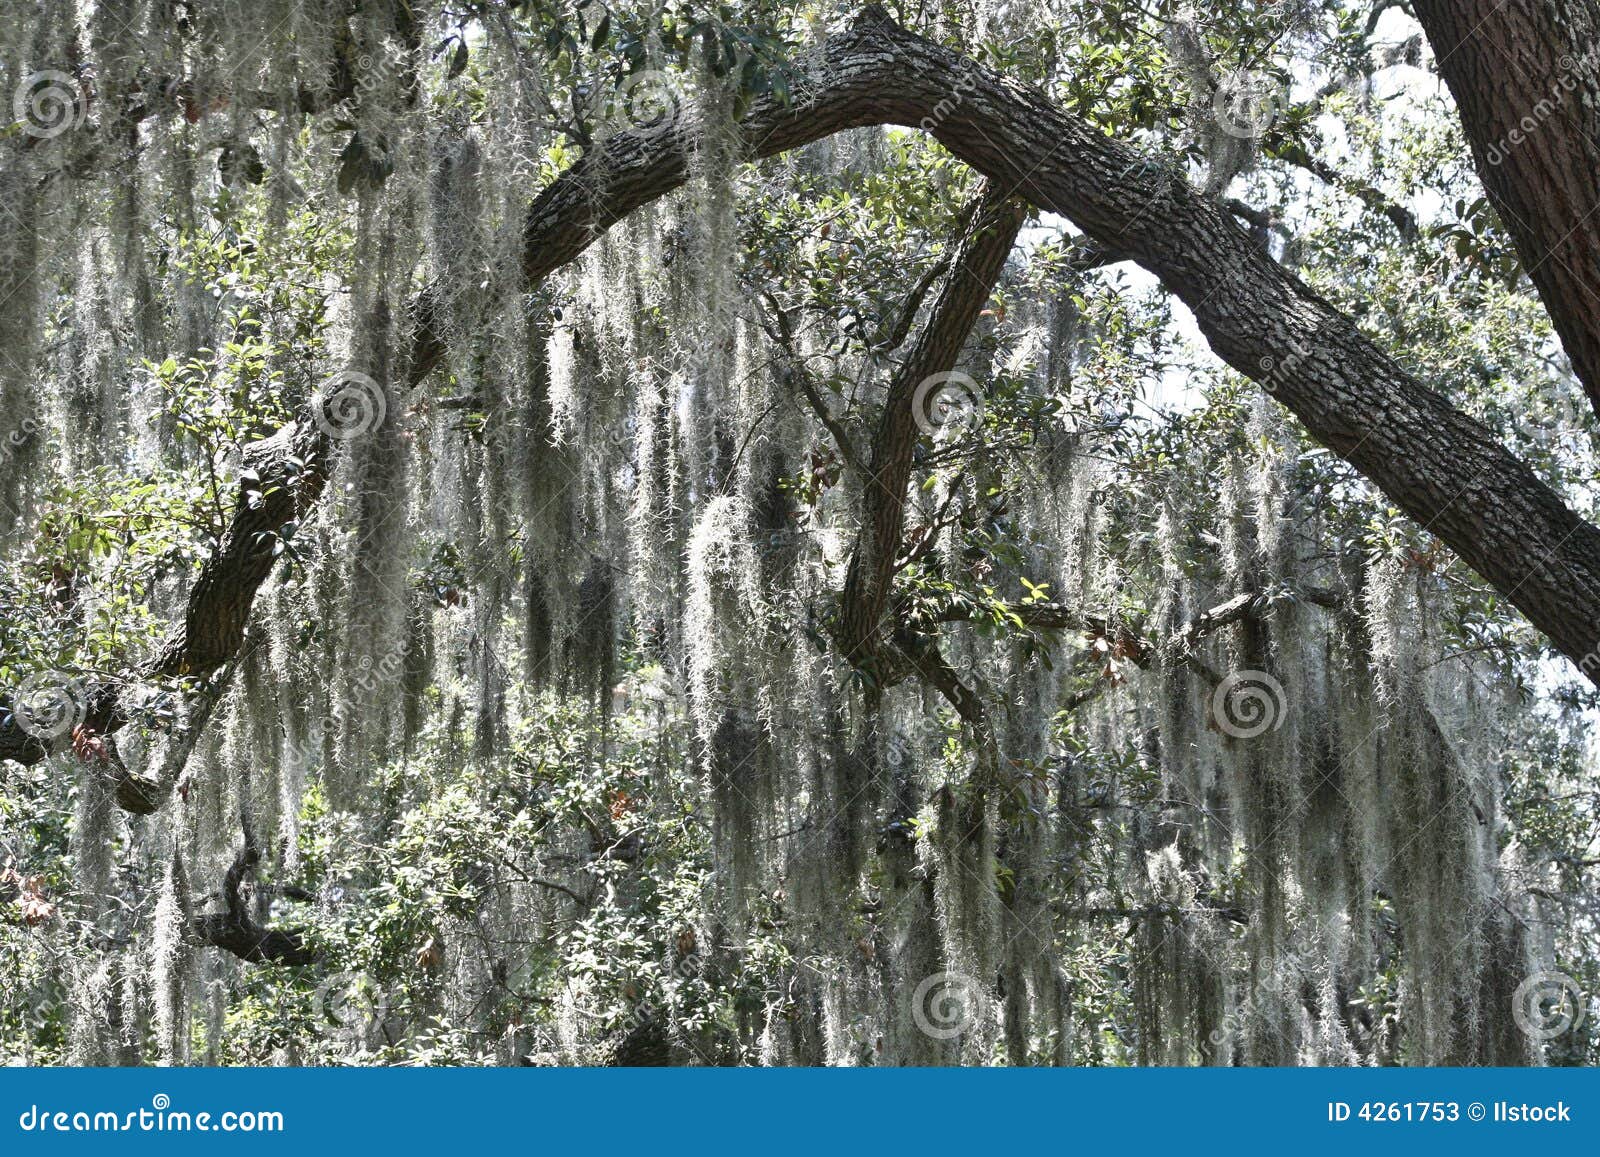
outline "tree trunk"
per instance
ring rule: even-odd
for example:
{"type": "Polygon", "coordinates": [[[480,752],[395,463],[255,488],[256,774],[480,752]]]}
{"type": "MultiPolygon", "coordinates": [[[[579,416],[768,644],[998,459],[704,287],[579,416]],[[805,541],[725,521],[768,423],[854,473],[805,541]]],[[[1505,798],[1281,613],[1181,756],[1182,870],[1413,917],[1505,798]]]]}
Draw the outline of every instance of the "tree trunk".
{"type": "MultiPolygon", "coordinates": [[[[916,411],[929,406],[928,385],[955,368],[959,355],[995,287],[1026,215],[1024,204],[989,186],[977,199],[968,232],[956,254],[949,277],[912,352],[891,381],[871,453],[865,483],[866,516],[849,567],[841,600],[839,641],[846,660],[867,668],[877,653],[882,619],[902,544],[907,494],[915,448],[927,416],[916,411]]],[[[979,398],[962,399],[975,405],[979,398]]]]}
{"type": "Polygon", "coordinates": [[[1413,8],[1434,49],[1438,69],[1454,97],[1482,181],[1550,315],[1564,347],[1597,412],[1600,408],[1600,5],[1594,0],[1414,0],[1413,8]]]}

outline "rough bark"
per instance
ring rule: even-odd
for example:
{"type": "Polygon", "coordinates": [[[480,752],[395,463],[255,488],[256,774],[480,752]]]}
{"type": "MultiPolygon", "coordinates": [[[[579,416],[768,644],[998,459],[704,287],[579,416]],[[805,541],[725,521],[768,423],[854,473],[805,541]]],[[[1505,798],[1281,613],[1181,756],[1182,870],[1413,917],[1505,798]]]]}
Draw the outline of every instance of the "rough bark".
{"type": "MultiPolygon", "coordinates": [[[[1000,191],[1069,217],[1105,249],[1138,261],[1188,304],[1218,356],[1263,385],[1298,416],[1312,435],[1353,464],[1397,505],[1442,540],[1517,607],[1593,680],[1600,684],[1600,529],[1584,522],[1483,427],[1403,370],[1339,312],[1261,251],[1221,204],[1201,194],[1166,164],[1122,145],[1028,89],[895,25],[874,6],[807,61],[793,102],[758,101],[740,125],[744,152],[752,160],[795,148],[848,128],[885,123],[921,127],[986,177],[1000,191]]],[[[263,484],[241,488],[234,522],[196,582],[183,628],[145,673],[208,675],[237,650],[254,596],[271,568],[256,536],[304,513],[321,490],[325,449],[315,428],[301,422],[252,449],[263,484]],[[288,487],[291,454],[309,467],[288,487]],[[242,492],[260,487],[267,497],[251,509],[242,492]]],[[[686,182],[694,140],[688,126],[672,123],[613,136],[534,199],[525,226],[524,272],[533,283],[575,258],[609,225],[686,182]]],[[[442,354],[429,296],[418,303],[409,381],[420,381],[442,354]]],[[[34,764],[48,752],[10,719],[0,730],[0,757],[34,764]]],[[[1562,0],[1552,20],[1529,33],[1592,28],[1593,3],[1562,0]]],[[[122,724],[114,685],[93,692],[89,722],[107,732],[122,724]]],[[[1550,205],[1563,206],[1571,174],[1545,175],[1537,151],[1528,153],[1531,181],[1555,182],[1550,205]]],[[[1423,3],[1437,46],[1459,25],[1443,4],[1423,3]]],[[[1590,242],[1576,268],[1592,273],[1599,246],[1590,242]]],[[[1566,340],[1574,311],[1551,309],[1566,340]]],[[[1585,347],[1581,333],[1568,348],[1577,363],[1585,347]]],[[[1454,42],[1465,52],[1478,52],[1468,35],[1454,42]]],[[[1592,294],[1585,281],[1570,292],[1592,294]]]]}
{"type": "MultiPolygon", "coordinates": [[[[304,519],[318,502],[328,477],[335,445],[309,409],[304,416],[244,449],[231,518],[214,551],[204,562],[188,596],[184,623],[127,682],[185,677],[208,679],[240,652],[255,597],[279,559],[273,550],[280,531],[290,522],[304,519]]],[[[426,291],[410,307],[412,338],[403,379],[410,389],[420,385],[446,352],[438,330],[438,301],[426,291]]],[[[109,736],[127,723],[121,704],[122,679],[87,688],[83,725],[96,733],[109,736]]],[[[172,784],[131,775],[115,760],[116,798],[125,810],[145,815],[164,803],[172,784]]],[[[17,727],[15,718],[8,710],[0,727],[0,758],[30,765],[47,758],[52,747],[17,727]]]]}
{"type": "Polygon", "coordinates": [[[1540,0],[1536,3],[1495,0],[1416,0],[1413,6],[1435,52],[1438,70],[1452,93],[1487,194],[1511,234],[1524,267],[1538,291],[1593,406],[1600,412],[1600,4],[1593,0],[1540,0]]]}
{"type": "Polygon", "coordinates": [[[328,442],[314,423],[306,422],[284,428],[270,438],[251,445],[245,456],[245,470],[255,481],[241,481],[234,517],[215,552],[209,557],[191,589],[184,626],[150,666],[148,674],[157,677],[211,673],[234,655],[242,643],[253,597],[279,559],[273,552],[280,529],[306,512],[317,500],[324,482],[328,442]],[[251,492],[260,494],[259,503],[252,505],[251,492]]]}

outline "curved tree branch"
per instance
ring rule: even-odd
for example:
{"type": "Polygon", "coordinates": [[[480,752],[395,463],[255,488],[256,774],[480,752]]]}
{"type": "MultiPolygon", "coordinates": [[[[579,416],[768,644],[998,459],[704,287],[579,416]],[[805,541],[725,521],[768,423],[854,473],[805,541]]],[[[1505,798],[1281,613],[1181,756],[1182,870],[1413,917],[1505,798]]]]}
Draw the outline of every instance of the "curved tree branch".
{"type": "MultiPolygon", "coordinates": [[[[805,65],[808,82],[791,105],[759,101],[740,124],[744,154],[752,159],[786,151],[847,128],[882,123],[921,127],[1004,191],[1071,219],[1103,246],[1124,253],[1155,274],[1190,307],[1214,351],[1233,368],[1260,383],[1297,415],[1314,437],[1350,462],[1405,512],[1441,539],[1513,604],[1590,678],[1600,684],[1600,529],[1584,521],[1484,427],[1410,374],[1366,337],[1352,321],[1260,250],[1222,205],[1193,188],[1179,173],[1053,106],[1041,95],[899,27],[874,5],[805,65]]],[[[688,126],[674,123],[610,138],[536,197],[525,227],[524,271],[535,282],[580,254],[609,224],[685,183],[694,145],[688,126]]]]}
{"type": "Polygon", "coordinates": [[[274,963],[295,966],[311,964],[317,960],[317,953],[295,932],[261,926],[251,916],[240,892],[244,878],[253,872],[259,860],[259,853],[248,838],[225,875],[223,891],[225,912],[194,917],[190,933],[197,943],[222,949],[250,963],[274,963]]]}
{"type": "MultiPolygon", "coordinates": [[[[184,624],[134,678],[152,680],[182,676],[209,677],[239,651],[255,595],[279,559],[274,549],[283,526],[304,516],[317,500],[326,481],[330,441],[314,421],[291,422],[270,437],[246,446],[231,520],[216,549],[205,561],[190,591],[184,624]]],[[[90,689],[84,708],[84,727],[109,736],[126,723],[119,685],[107,684],[90,689]]],[[[40,761],[48,754],[49,746],[22,729],[11,712],[0,729],[0,757],[29,765],[40,761]]],[[[119,801],[130,810],[147,811],[153,807],[133,806],[141,796],[119,791],[119,801]]]]}
{"type": "MultiPolygon", "coordinates": [[[[987,178],[999,197],[1014,195],[1070,218],[1102,247],[1144,265],[1189,306],[1217,355],[1271,392],[1298,416],[1312,435],[1347,460],[1514,604],[1595,682],[1600,683],[1600,536],[1483,427],[1401,368],[1342,314],[1260,250],[1221,204],[1195,190],[1178,173],[1054,107],[1041,95],[897,26],[875,5],[806,61],[793,103],[758,100],[738,128],[747,159],[776,155],[846,129],[880,123],[921,127],[987,178]]],[[[326,448],[316,427],[302,421],[250,449],[246,457],[261,481],[241,483],[233,523],[193,588],[184,626],[145,673],[208,675],[236,651],[256,592],[272,567],[261,542],[314,503],[323,483],[326,448]]],[[[692,128],[676,120],[609,138],[535,197],[524,228],[524,274],[534,284],[581,253],[610,225],[687,181],[694,145],[692,128]]],[[[407,379],[415,385],[444,354],[435,293],[424,293],[413,306],[414,338],[407,379]]],[[[0,757],[36,763],[48,750],[9,716],[0,730],[0,757]]],[[[1418,1],[1417,10],[1437,44],[1475,53],[1470,36],[1451,42],[1450,5],[1418,1]]],[[[87,721],[99,731],[122,725],[116,687],[101,687],[92,695],[87,721]]],[[[1571,310],[1550,305],[1575,365],[1588,366],[1585,341],[1571,310]]],[[[1594,13],[1592,0],[1561,0],[1571,29],[1594,13]]],[[[1593,393],[1600,380],[1599,341],[1593,371],[1579,368],[1593,393]]],[[[1600,242],[1576,255],[1592,273],[1600,242]]],[[[1474,117],[1463,109],[1477,148],[1492,120],[1473,131],[1474,117]]],[[[1570,304],[1588,285],[1545,299],[1570,304]]],[[[1530,269],[1561,246],[1540,246],[1530,269]]],[[[1535,178],[1544,170],[1507,170],[1535,178]]]]}
{"type": "Polygon", "coordinates": [[[932,376],[951,371],[999,277],[1026,214],[1026,206],[990,185],[980,193],[968,232],[958,249],[950,276],[913,351],[891,380],[868,466],[863,527],[849,565],[840,604],[839,639],[844,656],[861,668],[871,667],[904,531],[906,494],[919,432],[918,389],[932,376]]]}

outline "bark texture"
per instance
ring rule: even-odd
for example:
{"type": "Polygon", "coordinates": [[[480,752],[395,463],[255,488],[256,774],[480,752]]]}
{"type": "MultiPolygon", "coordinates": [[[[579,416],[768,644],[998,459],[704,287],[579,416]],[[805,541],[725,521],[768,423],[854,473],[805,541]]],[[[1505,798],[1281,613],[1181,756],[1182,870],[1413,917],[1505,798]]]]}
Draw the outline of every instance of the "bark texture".
{"type": "Polygon", "coordinates": [[[1416,0],[1413,6],[1435,52],[1438,68],[1454,98],[1487,194],[1514,239],[1521,261],[1538,291],[1593,406],[1600,412],[1600,4],[1593,0],[1540,0],[1534,3],[1499,0],[1416,0]]]}
{"type": "Polygon", "coordinates": [[[223,887],[225,912],[194,917],[190,935],[196,943],[221,949],[249,963],[273,963],[292,966],[302,966],[316,962],[318,953],[295,932],[263,926],[254,919],[240,890],[246,878],[254,872],[259,862],[259,851],[247,841],[226,874],[223,887]]]}
{"type": "MultiPolygon", "coordinates": [[[[279,558],[273,551],[280,530],[289,522],[303,518],[319,497],[325,481],[330,441],[312,420],[290,424],[245,449],[232,518],[216,549],[203,565],[189,594],[185,621],[154,658],[136,673],[133,680],[186,676],[206,678],[239,652],[255,595],[279,558]]],[[[88,689],[83,725],[101,735],[111,735],[125,724],[117,682],[88,689]]],[[[50,747],[18,726],[15,715],[8,713],[0,732],[0,758],[31,764],[44,759],[50,747]]],[[[122,800],[125,807],[137,799],[137,793],[122,800]]]]}

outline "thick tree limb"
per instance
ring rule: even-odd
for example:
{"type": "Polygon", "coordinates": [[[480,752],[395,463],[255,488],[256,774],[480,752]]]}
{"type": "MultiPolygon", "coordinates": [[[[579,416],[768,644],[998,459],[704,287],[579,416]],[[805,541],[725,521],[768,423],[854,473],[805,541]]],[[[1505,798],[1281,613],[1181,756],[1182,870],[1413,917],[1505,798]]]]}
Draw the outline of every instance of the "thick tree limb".
{"type": "Polygon", "coordinates": [[[242,644],[254,594],[279,560],[273,549],[282,526],[302,516],[318,498],[325,482],[329,441],[314,422],[291,423],[269,439],[250,445],[245,454],[245,471],[260,479],[258,483],[241,482],[233,518],[217,549],[205,563],[191,590],[184,626],[149,667],[149,676],[209,675],[233,656],[242,644]],[[260,493],[259,504],[252,506],[251,491],[260,493]]]}
{"type": "MultiPolygon", "coordinates": [[[[1196,644],[1223,627],[1247,620],[1259,620],[1270,614],[1277,602],[1264,592],[1243,592],[1199,613],[1164,637],[1154,637],[1138,622],[1118,623],[1054,602],[1008,604],[1005,611],[1032,629],[1082,631],[1101,642],[1105,658],[1126,661],[1143,670],[1160,661],[1185,663],[1216,683],[1221,679],[1199,656],[1196,644]]],[[[1116,683],[1113,665],[1107,664],[1099,678],[1067,696],[1060,706],[1071,711],[1094,699],[1116,683]]],[[[976,621],[994,613],[990,609],[968,604],[952,604],[919,621],[923,624],[976,621]]],[[[959,682],[953,669],[943,672],[912,666],[939,689],[960,712],[963,703],[957,697],[968,689],[949,686],[950,681],[959,682]]],[[[1337,592],[1323,587],[1305,587],[1294,590],[1294,599],[1336,610],[1345,604],[1337,592]]]]}
{"type": "MultiPolygon", "coordinates": [[[[329,440],[312,420],[288,424],[271,437],[246,447],[233,516],[214,553],[205,561],[190,592],[184,624],[136,678],[208,677],[239,651],[255,595],[279,558],[273,551],[281,527],[305,514],[319,496],[326,480],[329,440]]],[[[109,684],[89,690],[84,726],[106,736],[125,725],[118,686],[109,684]]],[[[48,755],[47,746],[21,729],[12,714],[0,728],[0,757],[32,765],[48,755]]],[[[119,801],[131,810],[146,811],[151,808],[129,805],[138,799],[119,790],[119,801]]]]}
{"type": "MultiPolygon", "coordinates": [[[[1400,368],[1341,314],[1259,250],[1221,205],[1197,192],[1175,172],[1062,112],[1036,93],[900,28],[874,6],[806,63],[806,79],[792,105],[759,100],[739,126],[746,157],[768,157],[852,127],[886,123],[922,127],[1005,192],[1071,218],[1099,244],[1150,269],[1189,306],[1218,356],[1274,393],[1321,442],[1340,454],[1500,591],[1593,680],[1600,684],[1600,530],[1582,520],[1484,428],[1400,368]]],[[[1592,325],[1600,213],[1573,219],[1580,191],[1594,191],[1595,101],[1570,101],[1551,112],[1541,147],[1520,149],[1488,175],[1566,345],[1593,396],[1600,397],[1600,342],[1592,325]]],[[[320,492],[325,450],[315,429],[301,423],[254,447],[267,500],[253,510],[241,499],[225,540],[196,583],[184,626],[148,670],[150,674],[208,674],[237,649],[254,595],[272,567],[257,538],[303,512],[320,492]],[[291,489],[287,467],[292,453],[308,464],[291,489]]],[[[689,126],[676,122],[611,137],[536,197],[525,225],[524,272],[535,283],[577,256],[609,225],[686,181],[694,138],[689,126]]],[[[1438,51],[1482,163],[1507,115],[1487,40],[1466,35],[1475,10],[1519,33],[1519,50],[1538,66],[1530,89],[1559,76],[1562,47],[1593,45],[1593,0],[1560,0],[1536,20],[1532,6],[1418,0],[1417,9],[1438,51]]],[[[421,381],[443,353],[432,294],[418,300],[409,381],[421,381]]],[[[0,731],[0,757],[36,763],[47,751],[10,720],[0,731]]],[[[116,688],[98,688],[89,704],[89,723],[109,732],[122,724],[116,688]]],[[[1593,56],[1579,69],[1592,97],[1593,56]]]]}
{"type": "MultiPolygon", "coordinates": [[[[255,596],[281,556],[275,550],[285,524],[303,520],[319,499],[328,477],[334,443],[310,409],[300,418],[244,448],[231,518],[215,550],[205,561],[189,593],[184,622],[152,660],[134,673],[130,682],[178,677],[207,678],[240,653],[255,596]]],[[[421,382],[444,355],[435,296],[425,292],[411,306],[412,343],[402,377],[412,389],[421,382]]],[[[141,814],[154,811],[165,801],[181,768],[167,767],[158,780],[131,775],[116,761],[117,801],[126,810],[141,814]]],[[[128,722],[121,703],[123,682],[89,687],[84,706],[84,726],[97,734],[109,736],[128,722]]],[[[20,728],[9,710],[0,726],[0,758],[35,764],[49,755],[51,747],[20,728]]],[[[208,702],[187,741],[191,747],[215,701],[208,702]]]]}
{"type": "MultiPolygon", "coordinates": [[[[1157,652],[1161,644],[1146,635],[1136,624],[1119,626],[1100,616],[1085,613],[1061,603],[1041,602],[1007,604],[1005,610],[1029,627],[1046,630],[1080,630],[1113,640],[1122,644],[1136,663],[1143,667],[1157,652]]],[[[1169,644],[1185,650],[1222,627],[1250,618],[1261,618],[1270,612],[1275,603],[1266,593],[1247,590],[1197,614],[1171,635],[1169,644]]],[[[942,609],[928,621],[935,622],[975,621],[989,613],[988,609],[967,604],[953,604],[942,609]]],[[[1306,587],[1293,590],[1295,599],[1332,609],[1342,605],[1338,593],[1323,587],[1306,587]]]]}
{"type": "Polygon", "coordinates": [[[1439,71],[1455,99],[1484,187],[1515,242],[1519,256],[1545,304],[1564,347],[1595,408],[1600,414],[1600,4],[1593,0],[1540,0],[1536,3],[1495,0],[1417,0],[1412,6],[1433,47],[1439,71]]]}
{"type": "Polygon", "coordinates": [[[904,530],[906,498],[915,447],[921,432],[917,412],[919,386],[932,377],[952,370],[965,343],[994,288],[1025,217],[1026,207],[990,185],[980,194],[972,221],[957,253],[950,276],[913,351],[891,380],[868,466],[863,527],[850,562],[840,602],[839,642],[845,656],[859,667],[872,664],[904,530]]]}
{"type": "MultiPolygon", "coordinates": [[[[1262,252],[1220,204],[1197,191],[1167,164],[1136,152],[1051,105],[1043,96],[900,28],[875,6],[827,44],[806,69],[810,80],[791,106],[759,101],[740,126],[746,157],[771,156],[846,128],[882,123],[921,126],[998,187],[1071,219],[1104,246],[1129,254],[1189,305],[1214,351],[1232,367],[1261,383],[1298,416],[1312,435],[1351,463],[1404,511],[1443,541],[1518,608],[1593,680],[1600,684],[1600,531],[1584,521],[1484,428],[1389,358],[1345,316],[1262,252]]],[[[535,281],[576,256],[608,225],[685,182],[692,142],[689,129],[675,124],[614,136],[535,198],[525,229],[524,271],[535,281]]]]}
{"type": "Polygon", "coordinates": [[[242,882],[257,866],[260,854],[248,839],[225,875],[223,891],[225,912],[197,916],[192,923],[192,936],[197,943],[221,949],[251,963],[274,963],[295,966],[307,965],[316,962],[317,954],[297,933],[262,926],[252,918],[240,893],[242,882]]]}

